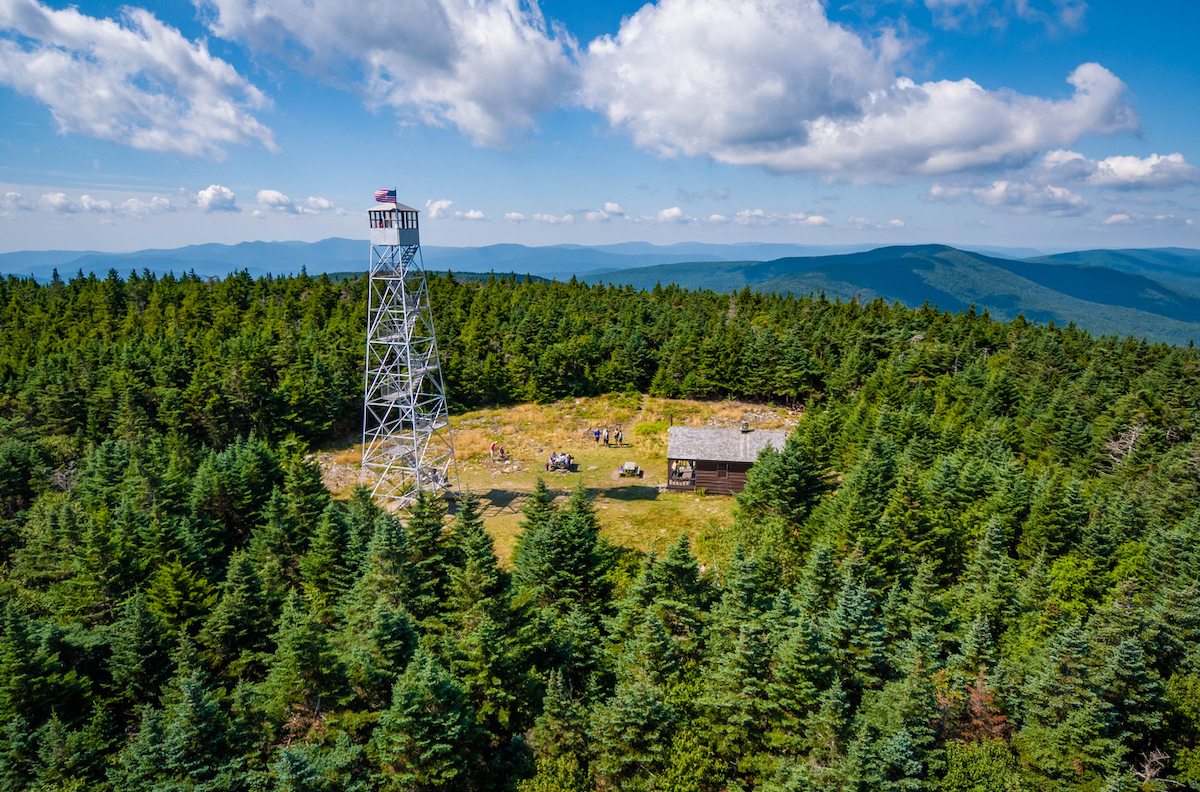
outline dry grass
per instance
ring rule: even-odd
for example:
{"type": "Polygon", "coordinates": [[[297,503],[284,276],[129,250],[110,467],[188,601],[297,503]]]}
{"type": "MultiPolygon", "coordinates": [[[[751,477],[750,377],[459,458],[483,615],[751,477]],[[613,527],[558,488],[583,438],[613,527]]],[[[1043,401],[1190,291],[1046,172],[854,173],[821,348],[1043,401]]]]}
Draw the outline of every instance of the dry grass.
{"type": "MultiPolygon", "coordinates": [[[[721,537],[732,521],[733,498],[662,492],[658,487],[665,483],[667,429],[644,435],[634,434],[635,425],[659,422],[698,426],[735,426],[745,419],[755,428],[786,428],[795,424],[801,416],[787,410],[731,401],[713,402],[655,399],[632,394],[612,394],[602,397],[573,399],[545,405],[527,404],[468,412],[451,418],[461,486],[480,495],[485,508],[484,517],[502,559],[509,560],[519,531],[520,507],[541,475],[563,503],[580,481],[592,494],[605,537],[619,545],[642,551],[663,550],[683,532],[691,537],[702,560],[721,543],[721,537]],[[570,452],[578,463],[576,473],[546,473],[543,466],[550,451],[570,452]],[[627,444],[621,448],[595,444],[590,430],[598,426],[624,430],[627,444]],[[616,469],[625,461],[635,461],[646,473],[642,479],[617,478],[616,469]],[[491,461],[487,451],[493,440],[506,447],[512,459],[506,465],[491,461]]],[[[357,475],[361,446],[340,444],[318,455],[328,480],[341,483],[357,475]]],[[[354,487],[342,485],[335,494],[345,498],[354,487]]]]}

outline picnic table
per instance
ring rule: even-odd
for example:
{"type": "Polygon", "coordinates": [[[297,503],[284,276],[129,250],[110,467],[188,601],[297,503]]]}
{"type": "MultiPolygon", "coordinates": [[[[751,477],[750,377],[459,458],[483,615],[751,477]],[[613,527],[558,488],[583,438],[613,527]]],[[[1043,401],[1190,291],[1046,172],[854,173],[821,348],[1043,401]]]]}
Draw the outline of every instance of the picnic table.
{"type": "Polygon", "coordinates": [[[631,461],[622,464],[618,471],[620,477],[635,477],[642,478],[645,472],[635,463],[631,461]]]}

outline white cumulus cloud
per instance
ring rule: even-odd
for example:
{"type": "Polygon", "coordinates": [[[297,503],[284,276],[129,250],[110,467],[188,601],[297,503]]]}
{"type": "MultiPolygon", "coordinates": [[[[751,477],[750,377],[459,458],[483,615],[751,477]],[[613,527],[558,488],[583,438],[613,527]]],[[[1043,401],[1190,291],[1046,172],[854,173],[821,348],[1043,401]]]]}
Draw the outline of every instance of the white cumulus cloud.
{"type": "Polygon", "coordinates": [[[588,222],[607,222],[614,217],[622,217],[626,216],[625,210],[618,204],[614,202],[605,202],[603,210],[597,210],[587,211],[584,216],[588,222]]]}
{"type": "Polygon", "coordinates": [[[533,220],[540,222],[554,225],[565,224],[569,225],[575,223],[575,218],[570,214],[566,214],[562,216],[558,216],[550,214],[537,213],[533,215],[533,220]]]}
{"type": "Polygon", "coordinates": [[[1042,168],[1054,178],[1069,179],[1094,186],[1113,188],[1119,190],[1144,189],[1171,189],[1187,184],[1200,183],[1200,169],[1187,162],[1181,153],[1163,155],[1153,154],[1143,158],[1135,156],[1112,156],[1099,160],[1088,158],[1077,152],[1059,149],[1047,153],[1042,159],[1042,168]]]}
{"type": "Polygon", "coordinates": [[[273,152],[276,148],[271,130],[255,118],[252,111],[269,107],[269,100],[228,63],[212,55],[203,41],[193,42],[143,8],[124,7],[120,21],[87,16],[73,7],[57,10],[34,0],[1,0],[0,5],[0,82],[48,106],[61,132],[94,137],[152,151],[224,158],[223,144],[246,144],[257,140],[273,152]]]}
{"type": "Polygon", "coordinates": [[[453,203],[453,201],[445,199],[434,201],[431,199],[426,201],[426,211],[428,219],[440,219],[444,217],[448,214],[453,203]]]}
{"type": "Polygon", "coordinates": [[[850,217],[847,222],[851,225],[861,230],[867,229],[902,228],[905,226],[904,220],[896,219],[891,220],[886,223],[872,221],[866,218],[858,217],[850,217]]]}
{"type": "Polygon", "coordinates": [[[984,88],[970,79],[917,82],[897,75],[908,45],[887,28],[869,39],[829,20],[819,0],[659,0],[624,19],[617,35],[600,37],[589,45],[584,62],[583,103],[605,114],[613,127],[628,132],[637,145],[663,156],[702,156],[733,164],[761,166],[775,172],[805,172],[865,181],[889,181],[899,174],[941,174],[973,169],[1022,165],[1048,148],[1068,146],[1084,135],[1113,133],[1137,128],[1137,114],[1124,102],[1125,83],[1097,63],[1084,63],[1067,77],[1074,90],[1069,97],[1055,100],[984,88]]]}
{"type": "Polygon", "coordinates": [[[271,212],[282,214],[300,215],[305,214],[326,214],[345,215],[345,210],[337,206],[331,201],[322,197],[311,197],[301,200],[294,200],[277,190],[263,189],[255,195],[260,208],[251,214],[256,217],[264,217],[271,212]]]}
{"type": "Polygon", "coordinates": [[[1133,212],[1113,214],[1103,221],[1104,225],[1112,226],[1116,225],[1173,228],[1185,228],[1194,227],[1194,220],[1189,218],[1183,218],[1170,214],[1161,214],[1155,215],[1133,212]]]}
{"type": "Polygon", "coordinates": [[[204,213],[220,212],[240,212],[241,208],[236,201],[236,194],[222,185],[213,184],[192,196],[188,193],[188,197],[194,199],[204,213]]]}
{"type": "Polygon", "coordinates": [[[105,199],[98,199],[86,194],[81,196],[80,203],[83,210],[89,212],[107,214],[113,212],[113,206],[111,202],[105,199]]]}
{"type": "Polygon", "coordinates": [[[59,192],[42,194],[39,200],[39,207],[44,210],[62,214],[74,214],[83,211],[83,208],[79,202],[69,197],[65,193],[59,192]]]}
{"type": "Polygon", "coordinates": [[[407,119],[430,123],[450,122],[480,145],[504,145],[510,129],[530,129],[539,115],[564,102],[575,86],[574,42],[567,33],[550,28],[535,2],[516,0],[415,0],[364,4],[334,0],[192,0],[207,19],[213,34],[245,43],[254,53],[271,53],[291,65],[345,86],[353,86],[371,107],[391,106],[407,119]]]}
{"type": "MultiPolygon", "coordinates": [[[[43,194],[38,202],[38,209],[63,215],[80,214],[86,213],[119,216],[133,218],[143,218],[147,216],[176,211],[177,207],[167,198],[162,196],[151,196],[148,201],[141,198],[112,199],[83,194],[77,199],[60,192],[43,194]]],[[[190,202],[195,203],[195,199],[192,195],[190,202]]],[[[33,208],[27,205],[22,208],[33,208]]]]}
{"type": "Polygon", "coordinates": [[[0,197],[0,217],[8,218],[12,217],[14,212],[23,211],[31,211],[34,207],[22,194],[14,191],[9,191],[0,197]]]}
{"type": "Polygon", "coordinates": [[[744,226],[772,226],[789,225],[812,226],[830,226],[831,224],[828,219],[820,215],[810,215],[803,213],[768,213],[761,209],[750,210],[741,210],[733,216],[732,222],[744,226]]]}
{"type": "Polygon", "coordinates": [[[427,217],[434,220],[439,219],[446,219],[485,220],[489,219],[482,211],[475,209],[465,212],[452,210],[453,200],[442,199],[437,201],[427,200],[426,205],[427,217]]]}
{"type": "Polygon", "coordinates": [[[517,212],[508,212],[504,214],[504,219],[512,223],[517,224],[527,219],[524,214],[517,212]]]}
{"type": "Polygon", "coordinates": [[[1091,210],[1091,205],[1081,196],[1063,187],[998,180],[985,187],[956,187],[934,184],[929,190],[928,199],[938,201],[953,201],[962,197],[967,197],[979,204],[1019,214],[1038,213],[1058,217],[1081,215],[1091,210]]]}

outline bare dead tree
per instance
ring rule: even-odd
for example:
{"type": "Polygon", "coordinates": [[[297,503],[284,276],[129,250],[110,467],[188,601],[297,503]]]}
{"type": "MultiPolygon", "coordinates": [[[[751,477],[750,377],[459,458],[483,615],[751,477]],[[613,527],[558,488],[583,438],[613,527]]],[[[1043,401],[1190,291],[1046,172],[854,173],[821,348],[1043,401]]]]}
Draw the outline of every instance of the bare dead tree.
{"type": "Polygon", "coordinates": [[[1105,441],[1104,450],[1101,455],[1109,462],[1110,472],[1114,472],[1124,466],[1128,458],[1136,448],[1138,442],[1145,432],[1145,426],[1139,422],[1127,427],[1115,437],[1105,441]]]}
{"type": "Polygon", "coordinates": [[[1159,776],[1170,760],[1170,756],[1164,751],[1157,747],[1146,753],[1142,754],[1140,763],[1132,769],[1133,776],[1143,785],[1149,784],[1153,782],[1159,784],[1170,784],[1178,786],[1185,786],[1185,784],[1171,779],[1163,778],[1159,776]]]}
{"type": "Polygon", "coordinates": [[[50,476],[50,483],[56,489],[63,492],[69,492],[75,484],[78,478],[78,473],[75,460],[71,460],[66,466],[53,471],[50,476]]]}

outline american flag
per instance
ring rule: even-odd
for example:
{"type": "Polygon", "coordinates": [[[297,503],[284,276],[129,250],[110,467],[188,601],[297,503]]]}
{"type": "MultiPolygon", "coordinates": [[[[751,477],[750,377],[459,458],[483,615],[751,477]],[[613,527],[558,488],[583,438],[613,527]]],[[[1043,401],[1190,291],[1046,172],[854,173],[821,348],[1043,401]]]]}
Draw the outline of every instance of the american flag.
{"type": "Polygon", "coordinates": [[[383,189],[375,191],[375,200],[378,202],[396,202],[397,197],[395,188],[391,190],[383,189]]]}

